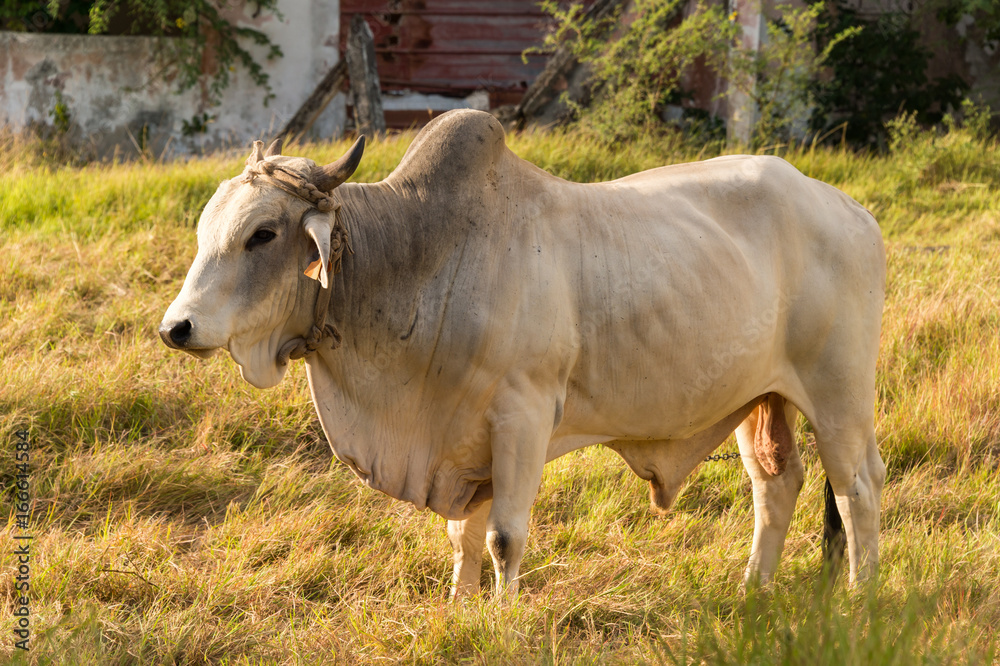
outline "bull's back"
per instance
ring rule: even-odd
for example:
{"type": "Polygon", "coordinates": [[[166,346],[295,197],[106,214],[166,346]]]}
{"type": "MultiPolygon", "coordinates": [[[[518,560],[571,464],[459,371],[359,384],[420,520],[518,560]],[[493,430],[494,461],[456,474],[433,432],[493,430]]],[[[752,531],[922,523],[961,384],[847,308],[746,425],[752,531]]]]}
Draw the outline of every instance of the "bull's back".
{"type": "Polygon", "coordinates": [[[868,309],[880,311],[884,268],[880,234],[870,215],[842,192],[805,176],[778,158],[728,157],[695,164],[664,167],[608,183],[570,186],[575,203],[550,221],[564,235],[564,264],[570,271],[580,348],[569,382],[566,426],[622,438],[675,437],[691,434],[782,381],[799,347],[830,333],[838,315],[865,291],[880,291],[868,309]]]}

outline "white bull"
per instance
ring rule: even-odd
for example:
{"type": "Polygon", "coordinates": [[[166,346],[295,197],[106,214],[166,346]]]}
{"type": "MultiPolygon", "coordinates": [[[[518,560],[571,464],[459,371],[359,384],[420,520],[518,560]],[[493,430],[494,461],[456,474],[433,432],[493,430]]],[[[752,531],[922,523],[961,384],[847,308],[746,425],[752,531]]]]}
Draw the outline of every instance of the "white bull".
{"type": "Polygon", "coordinates": [[[198,256],[159,330],[166,344],[201,356],[226,347],[249,383],[264,389],[281,381],[289,358],[305,356],[312,399],[333,452],[370,487],[444,516],[455,551],[454,594],[478,590],[484,541],[495,563],[497,591],[514,591],[544,463],[575,449],[602,442],[618,452],[639,477],[649,480],[654,508],[667,510],[686,476],[734,430],[752,483],[756,518],[747,576],[767,581],[775,573],[804,473],[792,434],[798,410],[811,422],[828,483],[827,522],[846,536],[852,581],[877,572],[880,492],[886,475],[874,434],[875,372],[885,285],[885,254],[879,228],[870,214],[843,192],[804,176],[780,158],[739,156],[665,167],[597,185],[563,181],[520,159],[506,147],[502,127],[487,113],[457,110],[432,121],[414,141],[398,168],[379,184],[343,184],[360,161],[364,141],[326,168],[256,145],[242,176],[222,183],[202,214],[198,230],[198,256]]]}

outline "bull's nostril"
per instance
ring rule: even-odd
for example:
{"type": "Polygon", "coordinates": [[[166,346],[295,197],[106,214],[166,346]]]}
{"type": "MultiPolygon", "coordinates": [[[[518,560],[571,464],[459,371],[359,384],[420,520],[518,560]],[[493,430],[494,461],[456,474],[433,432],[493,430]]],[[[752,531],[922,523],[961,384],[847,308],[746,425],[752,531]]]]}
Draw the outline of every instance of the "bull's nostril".
{"type": "Polygon", "coordinates": [[[192,326],[191,321],[187,319],[172,327],[169,332],[169,336],[171,341],[178,346],[182,346],[188,342],[191,336],[192,326]]]}

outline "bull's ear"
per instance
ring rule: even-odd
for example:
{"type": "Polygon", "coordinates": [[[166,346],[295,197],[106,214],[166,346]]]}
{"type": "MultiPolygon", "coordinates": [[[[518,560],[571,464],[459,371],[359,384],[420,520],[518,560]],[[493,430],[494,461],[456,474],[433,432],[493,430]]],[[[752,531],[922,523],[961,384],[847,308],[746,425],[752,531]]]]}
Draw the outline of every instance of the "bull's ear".
{"type": "Polygon", "coordinates": [[[364,151],[365,143],[365,137],[361,134],[348,152],[336,161],[324,166],[318,166],[314,168],[311,179],[314,185],[322,192],[329,192],[344,182],[353,174],[360,162],[364,151]]]}
{"type": "Polygon", "coordinates": [[[331,245],[331,238],[333,223],[332,219],[333,214],[323,213],[316,211],[310,211],[305,215],[304,226],[307,235],[315,242],[318,253],[318,259],[312,262],[305,272],[306,275],[319,281],[324,289],[329,287],[329,276],[331,245]]]}
{"type": "Polygon", "coordinates": [[[253,148],[251,153],[245,161],[246,166],[251,166],[264,159],[263,150],[263,142],[258,140],[253,142],[253,148]]]}

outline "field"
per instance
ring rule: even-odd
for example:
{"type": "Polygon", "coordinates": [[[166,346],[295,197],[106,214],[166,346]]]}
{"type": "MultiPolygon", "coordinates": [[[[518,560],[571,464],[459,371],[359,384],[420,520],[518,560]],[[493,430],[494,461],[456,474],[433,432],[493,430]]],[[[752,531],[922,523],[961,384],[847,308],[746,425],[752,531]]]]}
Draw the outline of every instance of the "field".
{"type": "MultiPolygon", "coordinates": [[[[23,663],[474,663],[939,664],[990,662],[1000,649],[1000,275],[1000,149],[976,126],[933,135],[902,125],[887,156],[860,156],[838,149],[802,147],[780,152],[805,173],[838,186],[874,211],[887,240],[889,272],[878,381],[877,433],[889,474],[883,502],[881,579],[874,589],[850,590],[843,576],[831,591],[820,584],[823,473],[804,422],[798,435],[807,475],[776,582],[769,591],[744,590],[741,581],[754,525],[749,480],[738,461],[700,465],[669,517],[651,515],[645,486],[611,451],[594,446],[549,465],[534,511],[519,600],[503,604],[488,593],[461,605],[446,602],[452,557],[443,519],[367,490],[331,453],[312,410],[301,362],[275,390],[259,391],[242,382],[228,355],[202,361],[165,349],[155,332],[195,253],[194,223],[219,181],[240,171],[245,154],[223,154],[185,162],[58,166],[38,147],[6,139],[0,151],[0,477],[8,509],[0,582],[4,628],[0,654],[23,663]],[[15,597],[12,545],[15,435],[29,430],[32,448],[31,652],[15,651],[10,630],[15,597]]],[[[554,133],[513,136],[508,141],[517,154],[563,177],[589,182],[713,154],[659,137],[611,148],[584,137],[554,133]]],[[[355,180],[376,181],[391,171],[413,136],[404,135],[371,145],[355,180]]],[[[342,154],[347,143],[307,145],[300,152],[322,163],[342,154]]]]}

